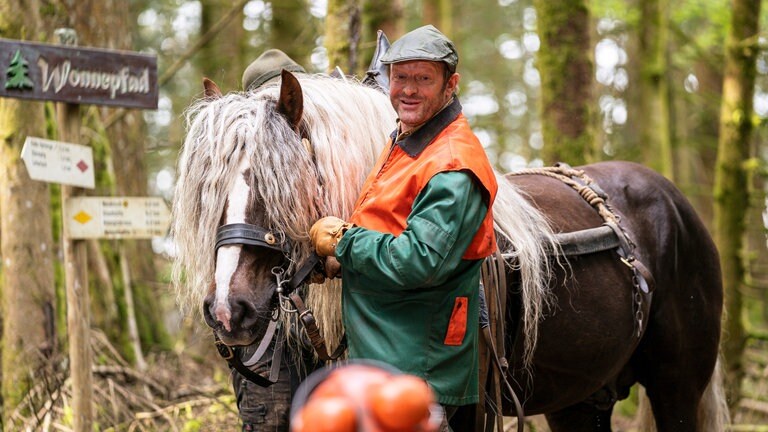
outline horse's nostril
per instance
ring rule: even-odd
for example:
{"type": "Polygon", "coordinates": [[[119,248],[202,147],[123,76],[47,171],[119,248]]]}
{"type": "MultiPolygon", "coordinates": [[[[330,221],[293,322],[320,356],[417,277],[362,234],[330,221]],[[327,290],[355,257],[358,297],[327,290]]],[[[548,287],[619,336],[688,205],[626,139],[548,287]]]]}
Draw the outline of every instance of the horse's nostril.
{"type": "Polygon", "coordinates": [[[233,324],[236,324],[245,329],[250,328],[256,324],[256,318],[257,314],[255,306],[251,302],[244,299],[233,299],[231,303],[231,320],[233,324]]]}
{"type": "Polygon", "coordinates": [[[204,299],[203,306],[203,317],[206,323],[209,327],[214,328],[218,327],[220,322],[222,325],[229,326],[229,320],[228,318],[226,324],[218,317],[219,313],[214,309],[214,304],[215,296],[209,295],[204,299]]]}

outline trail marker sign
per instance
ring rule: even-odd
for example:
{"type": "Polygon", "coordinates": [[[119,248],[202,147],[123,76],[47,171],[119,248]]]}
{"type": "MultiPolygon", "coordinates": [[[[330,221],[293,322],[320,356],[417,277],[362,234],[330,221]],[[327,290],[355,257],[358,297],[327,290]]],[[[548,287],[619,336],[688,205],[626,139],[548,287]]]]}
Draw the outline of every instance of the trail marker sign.
{"type": "Polygon", "coordinates": [[[158,73],[156,56],[134,52],[38,43],[0,38],[0,97],[57,101],[78,104],[94,104],[135,108],[156,109],[158,105],[158,73]]]}
{"type": "Polygon", "coordinates": [[[35,180],[69,185],[93,189],[95,185],[92,147],[82,145],[62,142],[33,137],[27,137],[21,152],[21,157],[31,178],[35,180]]]}
{"type": "Polygon", "coordinates": [[[166,234],[170,221],[170,211],[162,198],[158,197],[81,197],[70,197],[65,203],[64,215],[65,223],[65,235],[72,239],[99,238],[149,238],[162,236],[166,234]]]}

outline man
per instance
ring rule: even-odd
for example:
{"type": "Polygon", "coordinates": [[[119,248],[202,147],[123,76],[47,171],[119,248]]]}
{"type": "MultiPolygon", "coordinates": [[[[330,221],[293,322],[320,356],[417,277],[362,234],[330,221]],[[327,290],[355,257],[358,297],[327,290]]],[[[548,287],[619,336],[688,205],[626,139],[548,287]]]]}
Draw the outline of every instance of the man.
{"type": "Polygon", "coordinates": [[[394,43],[380,61],[389,65],[390,99],[399,117],[397,128],[364,185],[349,222],[330,216],[317,221],[310,230],[310,237],[319,255],[335,257],[341,265],[343,285],[343,316],[351,358],[367,358],[389,363],[404,372],[420,376],[430,383],[449,417],[460,406],[478,402],[478,286],[481,260],[491,254],[495,246],[491,207],[497,190],[495,177],[482,146],[471,130],[455,93],[461,76],[456,71],[458,55],[452,42],[434,27],[429,25],[413,30],[394,43]]]}

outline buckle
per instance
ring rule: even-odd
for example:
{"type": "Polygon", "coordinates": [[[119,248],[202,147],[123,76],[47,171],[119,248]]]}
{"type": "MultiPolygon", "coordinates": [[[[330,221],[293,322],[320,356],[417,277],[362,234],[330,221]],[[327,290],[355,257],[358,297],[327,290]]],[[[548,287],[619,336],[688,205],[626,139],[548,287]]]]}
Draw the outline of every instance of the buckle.
{"type": "Polygon", "coordinates": [[[215,345],[218,352],[223,359],[228,360],[234,358],[235,354],[233,349],[229,346],[225,344],[217,338],[215,345]]]}

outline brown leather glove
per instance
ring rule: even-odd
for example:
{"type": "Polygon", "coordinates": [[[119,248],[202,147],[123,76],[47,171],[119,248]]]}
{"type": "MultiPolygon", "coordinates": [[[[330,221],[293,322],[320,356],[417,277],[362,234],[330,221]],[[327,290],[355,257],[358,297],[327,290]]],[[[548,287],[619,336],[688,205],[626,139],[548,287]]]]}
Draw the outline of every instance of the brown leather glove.
{"type": "Polygon", "coordinates": [[[334,256],[336,247],[345,232],[354,225],[336,217],[330,216],[319,219],[314,223],[309,232],[311,242],[320,257],[334,256]]]}
{"type": "Polygon", "coordinates": [[[311,283],[315,284],[319,284],[324,283],[326,279],[341,278],[341,266],[337,259],[333,256],[329,256],[324,258],[323,267],[323,271],[314,270],[311,276],[311,283]]]}
{"type": "Polygon", "coordinates": [[[337,277],[341,278],[341,265],[338,261],[334,256],[329,256],[325,258],[324,268],[325,274],[328,278],[333,279],[337,277]]]}

